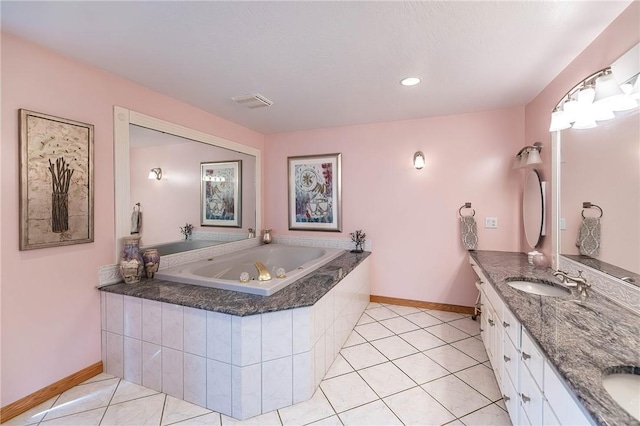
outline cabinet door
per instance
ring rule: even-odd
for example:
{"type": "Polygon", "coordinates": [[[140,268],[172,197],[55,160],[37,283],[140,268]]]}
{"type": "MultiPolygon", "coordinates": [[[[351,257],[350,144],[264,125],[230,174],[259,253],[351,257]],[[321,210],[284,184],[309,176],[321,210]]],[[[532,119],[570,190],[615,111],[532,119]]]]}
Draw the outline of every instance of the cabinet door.
{"type": "Polygon", "coordinates": [[[526,330],[523,330],[522,334],[521,357],[522,362],[529,370],[538,387],[542,389],[543,384],[544,357],[531,338],[526,330]]]}
{"type": "Polygon", "coordinates": [[[519,405],[519,395],[515,387],[512,382],[508,377],[503,377],[503,398],[512,423],[514,425],[518,425],[519,405]]]}
{"type": "Polygon", "coordinates": [[[518,378],[519,354],[518,349],[516,349],[511,341],[505,333],[503,339],[503,360],[502,358],[503,366],[503,377],[508,377],[515,384],[517,390],[518,378]]]}
{"type": "Polygon", "coordinates": [[[512,342],[514,347],[519,350],[521,342],[521,329],[519,321],[515,318],[509,309],[505,307],[503,310],[503,321],[502,325],[506,334],[512,342]]]}
{"type": "Polygon", "coordinates": [[[519,380],[520,402],[529,420],[532,425],[543,425],[543,396],[542,392],[538,387],[528,370],[528,369],[521,366],[519,369],[519,380]]]}
{"type": "Polygon", "coordinates": [[[544,370],[544,390],[546,398],[555,415],[561,424],[570,425],[587,425],[595,423],[588,419],[591,417],[584,413],[581,405],[567,388],[563,381],[559,378],[557,374],[550,366],[545,363],[544,370]]]}
{"type": "Polygon", "coordinates": [[[543,404],[543,417],[544,425],[547,426],[562,426],[562,425],[555,415],[555,414],[551,408],[547,400],[545,400],[543,404]]]}

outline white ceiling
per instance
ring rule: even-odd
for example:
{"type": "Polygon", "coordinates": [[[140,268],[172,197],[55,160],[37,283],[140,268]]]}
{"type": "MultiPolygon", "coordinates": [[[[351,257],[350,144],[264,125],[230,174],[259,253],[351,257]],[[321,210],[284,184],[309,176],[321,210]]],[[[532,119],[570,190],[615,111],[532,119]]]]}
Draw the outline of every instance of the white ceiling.
{"type": "Polygon", "coordinates": [[[557,1],[301,2],[1,2],[2,29],[140,84],[264,134],[327,127],[462,113],[526,105],[623,11],[631,0],[619,1],[557,1]],[[275,102],[268,108],[249,109],[231,101],[231,97],[258,92],[275,102]],[[408,76],[418,76],[424,81],[416,87],[400,87],[399,79],[408,76]]]}

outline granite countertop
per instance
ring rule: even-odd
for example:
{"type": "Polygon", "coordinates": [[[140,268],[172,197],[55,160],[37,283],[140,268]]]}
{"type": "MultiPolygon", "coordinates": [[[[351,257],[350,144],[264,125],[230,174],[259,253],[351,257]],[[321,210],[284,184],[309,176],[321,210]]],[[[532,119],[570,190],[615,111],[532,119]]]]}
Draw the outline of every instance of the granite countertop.
{"type": "Polygon", "coordinates": [[[621,408],[609,395],[602,385],[602,378],[609,373],[624,370],[620,367],[640,367],[640,316],[627,309],[623,308],[591,289],[588,298],[583,302],[574,287],[570,295],[559,297],[546,297],[525,293],[512,288],[506,282],[511,279],[540,280],[559,285],[552,269],[537,269],[528,264],[526,255],[522,253],[487,251],[477,251],[470,254],[494,285],[497,292],[508,307],[527,330],[546,356],[549,362],[566,382],[598,425],[640,425],[638,421],[621,408]]]}
{"type": "Polygon", "coordinates": [[[346,275],[371,254],[370,252],[357,253],[345,252],[344,254],[332,260],[311,273],[270,296],[265,296],[179,283],[156,279],[144,279],[139,283],[132,284],[120,283],[104,286],[98,289],[102,291],[136,297],[239,316],[245,316],[308,306],[313,305],[342,279],[346,275]]]}

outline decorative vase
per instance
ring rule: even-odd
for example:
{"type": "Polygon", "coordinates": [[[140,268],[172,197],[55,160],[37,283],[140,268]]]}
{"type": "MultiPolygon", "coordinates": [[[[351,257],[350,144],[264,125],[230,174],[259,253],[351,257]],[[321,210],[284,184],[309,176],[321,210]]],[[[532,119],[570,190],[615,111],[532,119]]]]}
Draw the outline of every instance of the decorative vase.
{"type": "Polygon", "coordinates": [[[264,244],[269,244],[272,242],[271,229],[264,229],[263,232],[262,240],[264,244]]]}
{"type": "Polygon", "coordinates": [[[356,246],[354,250],[351,251],[354,253],[362,253],[364,248],[364,242],[356,242],[356,246]]]}
{"type": "Polygon", "coordinates": [[[158,271],[160,260],[160,256],[157,249],[148,249],[143,253],[144,267],[147,278],[153,278],[156,271],[158,271]]]}
{"type": "Polygon", "coordinates": [[[139,251],[139,245],[140,237],[125,237],[122,239],[123,243],[123,248],[120,259],[120,271],[124,281],[129,284],[139,282],[142,276],[144,269],[144,261],[139,251]]]}
{"type": "Polygon", "coordinates": [[[538,253],[533,256],[533,263],[536,268],[545,268],[549,265],[548,264],[546,256],[542,253],[538,253]]]}

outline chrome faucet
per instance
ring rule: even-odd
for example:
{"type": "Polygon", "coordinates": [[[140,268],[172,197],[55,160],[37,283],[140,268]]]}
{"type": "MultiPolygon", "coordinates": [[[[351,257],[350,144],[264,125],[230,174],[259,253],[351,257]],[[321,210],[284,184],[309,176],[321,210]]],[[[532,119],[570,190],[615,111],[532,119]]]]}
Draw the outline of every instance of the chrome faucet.
{"type": "Polygon", "coordinates": [[[564,271],[558,270],[553,275],[559,278],[560,282],[565,284],[568,287],[576,287],[578,292],[584,297],[588,297],[587,296],[586,288],[591,288],[591,284],[587,282],[586,278],[582,276],[582,270],[578,271],[578,277],[573,277],[564,271]]]}

